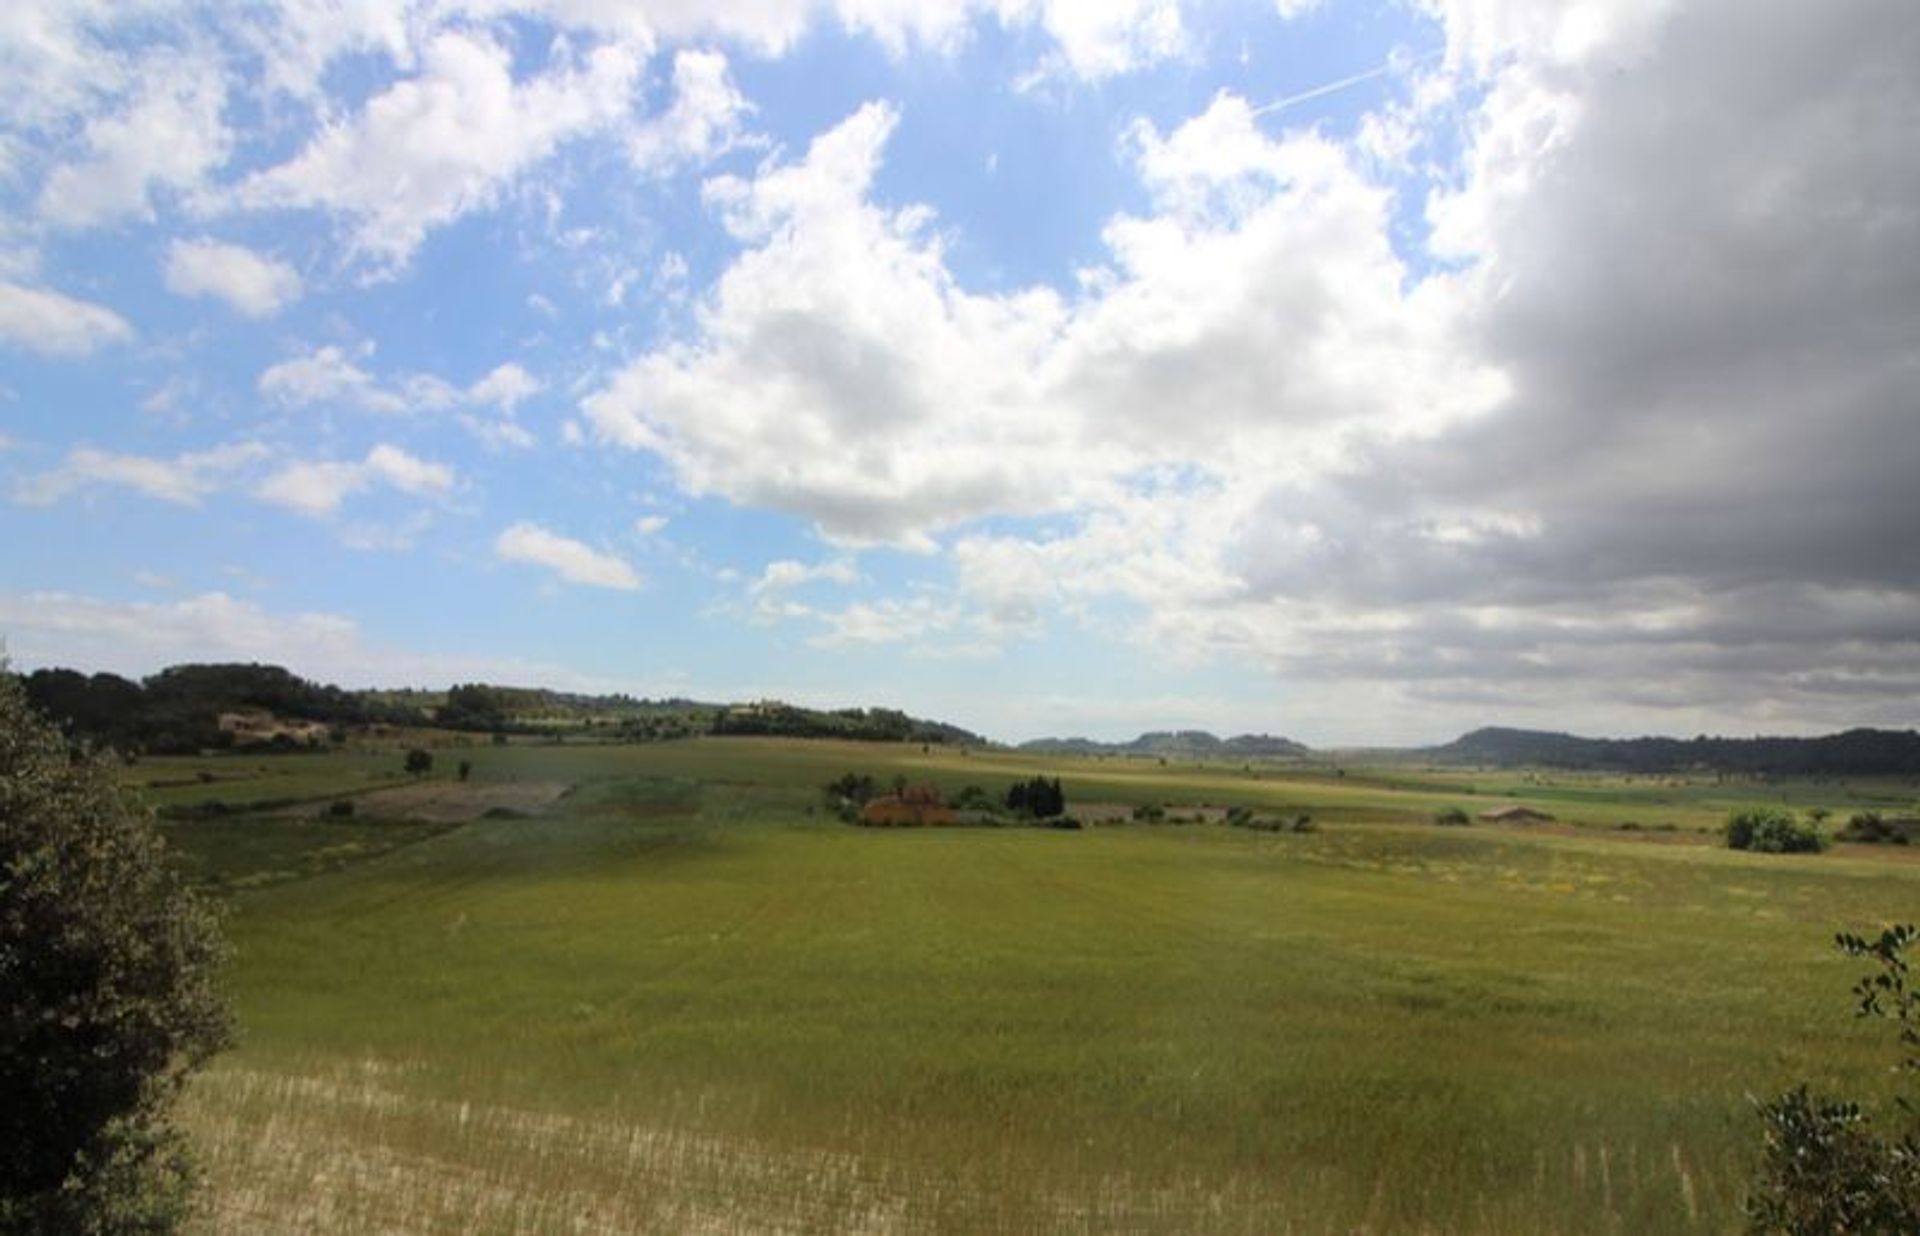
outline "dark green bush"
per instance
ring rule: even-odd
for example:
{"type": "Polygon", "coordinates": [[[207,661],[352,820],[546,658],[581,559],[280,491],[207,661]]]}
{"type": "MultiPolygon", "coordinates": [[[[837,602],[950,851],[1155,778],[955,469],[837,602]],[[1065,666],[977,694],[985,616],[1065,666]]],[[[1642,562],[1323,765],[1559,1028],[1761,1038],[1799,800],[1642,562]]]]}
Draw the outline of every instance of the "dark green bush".
{"type": "Polygon", "coordinates": [[[1838,837],[1842,840],[1872,844],[1910,845],[1915,836],[1920,834],[1920,821],[1895,819],[1887,820],[1878,811],[1863,811],[1852,816],[1847,824],[1840,830],[1838,837]]]}
{"type": "Polygon", "coordinates": [[[1800,821],[1792,812],[1782,808],[1763,806],[1737,810],[1731,813],[1724,829],[1728,848],[1763,853],[1799,853],[1818,852],[1825,848],[1825,838],[1813,824],[1800,821]]]}
{"type": "Polygon", "coordinates": [[[967,785],[950,798],[949,804],[954,810],[972,811],[998,811],[1002,804],[983,788],[977,785],[967,785]]]}
{"type": "MultiPolygon", "coordinates": [[[[1910,1126],[1903,1132],[1883,1137],[1873,1131],[1871,1119],[1858,1103],[1813,1095],[1804,1084],[1758,1107],[1765,1137],[1762,1164],[1745,1206],[1750,1232],[1799,1236],[1848,1236],[1855,1233],[1920,1233],[1920,1109],[1905,1098],[1899,1101],[1910,1126]]],[[[1920,1078],[1920,993],[1909,987],[1906,952],[1918,935],[1912,925],[1889,927],[1874,941],[1843,933],[1835,941],[1848,956],[1873,958],[1881,969],[1856,983],[1857,1015],[1885,1018],[1898,1024],[1904,1058],[1901,1069],[1908,1078],[1920,1078]]]]}
{"type": "Polygon", "coordinates": [[[146,1234],[172,1231],[185,1219],[190,1175],[181,1139],[167,1122],[170,1105],[189,1073],[227,1042],[229,1021],[213,979],[223,951],[211,911],[181,883],[148,816],[128,806],[110,764],[83,751],[76,755],[59,729],[34,715],[17,680],[0,666],[0,994],[0,1233],[146,1234]]]}
{"type": "Polygon", "coordinates": [[[1470,825],[1470,818],[1466,810],[1457,806],[1450,806],[1435,813],[1433,817],[1433,823],[1440,826],[1460,827],[1470,825]]]}
{"type": "Polygon", "coordinates": [[[1005,799],[1007,809],[1016,813],[1036,818],[1044,818],[1061,815],[1065,810],[1065,796],[1060,780],[1037,777],[1025,782],[1017,782],[1008,789],[1005,799]]]}

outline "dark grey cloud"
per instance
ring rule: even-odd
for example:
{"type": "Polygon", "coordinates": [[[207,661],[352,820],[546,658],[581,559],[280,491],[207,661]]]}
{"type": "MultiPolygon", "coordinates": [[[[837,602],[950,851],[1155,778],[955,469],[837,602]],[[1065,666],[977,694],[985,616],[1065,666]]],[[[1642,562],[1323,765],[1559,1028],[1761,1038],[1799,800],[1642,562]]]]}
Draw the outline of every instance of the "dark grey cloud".
{"type": "Polygon", "coordinates": [[[1496,287],[1472,323],[1474,344],[1512,380],[1512,393],[1492,415],[1434,440],[1372,448],[1346,473],[1308,490],[1276,490],[1235,555],[1252,600],[1287,598],[1402,611],[1410,621],[1390,635],[1331,637],[1288,671],[1397,678],[1425,697],[1479,705],[1525,698],[1533,683],[1580,684],[1605,699],[1651,707],[1717,703],[1759,714],[1920,721],[1920,136],[1920,7],[1898,0],[1784,6],[1712,0],[1677,11],[1646,56],[1592,68],[1579,125],[1509,208],[1496,208],[1486,272],[1496,287]],[[1489,606],[1522,616],[1483,626],[1489,606]]]}

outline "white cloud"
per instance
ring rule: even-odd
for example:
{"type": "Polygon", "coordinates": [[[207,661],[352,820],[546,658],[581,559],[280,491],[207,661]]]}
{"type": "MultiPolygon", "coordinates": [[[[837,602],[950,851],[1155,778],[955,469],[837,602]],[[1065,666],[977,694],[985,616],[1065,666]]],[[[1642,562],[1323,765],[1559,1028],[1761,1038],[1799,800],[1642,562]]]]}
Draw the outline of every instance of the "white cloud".
{"type": "Polygon", "coordinates": [[[22,481],[15,489],[14,501],[27,505],[50,505],[77,491],[103,486],[123,486],[155,499],[183,505],[194,505],[223,486],[234,474],[263,459],[269,453],[263,445],[247,441],[179,455],[168,459],[110,452],[86,446],[72,448],[60,468],[22,481]]]}
{"type": "Polygon", "coordinates": [[[255,495],[262,500],[314,518],[333,515],[347,498],[380,484],[416,497],[437,498],[451,493],[457,480],[453,468],[421,459],[389,444],[378,444],[360,461],[304,461],[285,466],[259,483],[255,495]]]}
{"type": "Polygon", "coordinates": [[[808,564],[793,560],[777,560],[768,564],[757,578],[748,583],[747,592],[755,619],[759,621],[801,618],[819,618],[824,616],[812,606],[789,599],[788,593],[820,582],[849,586],[859,581],[858,571],[850,559],[841,558],[808,564]]]}
{"type": "Polygon", "coordinates": [[[1113,265],[1091,273],[1073,301],[1043,288],[980,296],[957,286],[926,209],[877,206],[869,190],[895,114],[871,104],[816,139],[802,160],[708,183],[708,198],[746,248],[698,308],[699,337],[642,354],[582,405],[601,439],[663,456],[687,489],[801,514],[839,543],[932,547],[938,533],[984,516],[1116,509],[1140,477],[1159,469],[1187,479],[1171,496],[1186,501],[1198,481],[1240,478],[1219,519],[1250,507],[1263,486],[1345,465],[1359,433],[1389,439],[1426,437],[1485,412],[1505,388],[1454,335],[1460,285],[1442,277],[1413,286],[1389,239],[1391,199],[1340,148],[1313,133],[1267,138],[1244,100],[1226,95],[1168,136],[1138,125],[1127,143],[1158,212],[1112,219],[1104,233],[1113,265]]]}
{"type": "Polygon", "coordinates": [[[652,536],[656,535],[665,529],[669,522],[668,517],[657,515],[637,517],[634,523],[634,530],[642,536],[652,536]]]}
{"type": "Polygon", "coordinates": [[[303,285],[298,272],[284,262],[262,256],[245,247],[207,239],[174,241],[169,245],[164,274],[167,288],[178,295],[190,297],[214,296],[245,317],[258,319],[270,317],[302,295],[303,285]]]}
{"type": "Polygon", "coordinates": [[[926,596],[902,599],[888,599],[876,602],[857,602],[837,611],[819,611],[813,615],[826,621],[829,629],[813,641],[822,646],[853,644],[890,644],[921,640],[947,632],[955,625],[956,617],[951,607],[926,596]]]}
{"type": "Polygon", "coordinates": [[[246,178],[235,192],[238,203],[255,209],[316,208],[339,213],[352,221],[352,248],[382,274],[403,269],[429,232],[469,212],[491,206],[508,185],[568,141],[607,129],[627,114],[641,64],[631,47],[606,43],[530,79],[515,80],[509,52],[481,30],[449,31],[436,35],[422,51],[420,71],[374,96],[351,118],[326,126],[291,160],[246,178]]]}
{"type": "Polygon", "coordinates": [[[673,73],[675,96],[669,110],[640,124],[630,142],[628,151],[634,164],[645,173],[664,174],[684,164],[704,164],[740,141],[740,124],[752,109],[729,77],[727,57],[720,52],[683,50],[675,55],[673,73]]]}
{"type": "Polygon", "coordinates": [[[1124,74],[1188,52],[1190,43],[1179,0],[1045,0],[1040,6],[1040,23],[1058,44],[1057,64],[1078,78],[1095,81],[1124,74]]]}
{"type": "Polygon", "coordinates": [[[640,577],[626,562],[614,555],[598,550],[529,522],[521,521],[503,530],[495,542],[495,552],[501,559],[545,567],[571,583],[620,590],[636,590],[640,585],[640,577]]]}
{"type": "Polygon", "coordinates": [[[465,393],[469,402],[494,406],[510,414],[520,403],[542,389],[540,382],[523,367],[512,361],[500,365],[473,383],[465,393]]]}
{"type": "Polygon", "coordinates": [[[198,188],[209,171],[226,162],[233,139],[223,120],[226,77],[218,65],[196,57],[155,55],[144,61],[135,93],[117,113],[95,115],[85,123],[82,140],[86,155],[55,168],[42,184],[37,211],[46,220],[61,227],[82,228],[133,216],[151,218],[154,189],[183,193],[198,188]]]}
{"type": "Polygon", "coordinates": [[[326,403],[345,404],[379,412],[401,412],[408,407],[407,400],[394,391],[385,389],[339,345],[325,345],[299,357],[273,365],[261,373],[256,385],[261,395],[284,405],[298,407],[326,403]]]}
{"type": "Polygon", "coordinates": [[[553,665],[510,658],[452,656],[425,649],[398,648],[370,640],[351,617],[335,613],[275,610],[214,590],[177,601],[124,603],[58,592],[0,592],[0,628],[16,667],[75,666],[139,676],[181,662],[257,661],[282,665],[310,679],[347,686],[440,685],[463,680],[539,684],[567,690],[644,690],[644,684],[607,682],[553,665]]]}
{"type": "Polygon", "coordinates": [[[0,281],[0,341],[53,357],[76,357],[85,355],[106,344],[132,339],[134,330],[120,315],[102,306],[54,292],[0,281]]]}
{"type": "Polygon", "coordinates": [[[817,582],[830,582],[847,585],[857,582],[858,574],[851,560],[843,558],[808,564],[792,560],[777,560],[768,564],[759,577],[751,586],[751,591],[758,594],[789,589],[817,582]]]}
{"type": "Polygon", "coordinates": [[[752,182],[726,176],[709,183],[708,195],[736,236],[755,243],[724,273],[700,313],[701,339],[667,346],[634,361],[583,407],[601,439],[660,453],[673,464],[685,489],[801,512],[839,540],[928,545],[927,529],[994,509],[1048,509],[1061,499],[1059,483],[1021,485],[1035,453],[1015,448],[1049,429],[1028,414],[1030,373],[1061,315],[1057,297],[1043,291],[1005,299],[967,296],[946,273],[922,211],[889,212],[866,202],[865,193],[897,116],[884,105],[869,105],[814,141],[802,162],[769,168],[752,182]]]}
{"type": "Polygon", "coordinates": [[[173,602],[115,603],[55,592],[20,594],[0,594],[0,628],[7,632],[10,651],[24,663],[83,665],[88,668],[121,667],[130,672],[150,671],[166,661],[192,659],[300,661],[316,657],[334,665],[358,644],[354,623],[339,616],[311,613],[272,616],[255,605],[216,591],[173,602]]]}
{"type": "Polygon", "coordinates": [[[519,405],[542,389],[542,383],[517,362],[502,363],[463,389],[434,374],[417,373],[381,378],[358,363],[372,354],[371,344],[352,352],[338,345],[324,345],[263,370],[255,385],[262,396],[285,407],[340,406],[386,414],[491,408],[491,417],[458,412],[460,423],[489,446],[522,448],[533,445],[534,438],[513,419],[519,405]]]}

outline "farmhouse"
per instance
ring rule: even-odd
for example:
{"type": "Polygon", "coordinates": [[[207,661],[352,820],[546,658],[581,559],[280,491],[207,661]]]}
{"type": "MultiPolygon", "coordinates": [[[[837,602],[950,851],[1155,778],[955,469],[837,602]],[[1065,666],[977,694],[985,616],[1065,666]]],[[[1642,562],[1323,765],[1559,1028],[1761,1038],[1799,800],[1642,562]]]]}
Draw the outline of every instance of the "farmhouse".
{"type": "Polygon", "coordinates": [[[325,741],[329,727],[321,722],[279,718],[266,709],[245,709],[217,714],[217,723],[220,730],[230,735],[236,745],[267,744],[277,739],[300,744],[317,745],[325,741]]]}
{"type": "Polygon", "coordinates": [[[860,823],[872,826],[919,826],[957,823],[956,813],[942,803],[938,789],[930,784],[908,785],[896,793],[879,796],[866,803],[860,812],[860,823]]]}
{"type": "Polygon", "coordinates": [[[1509,806],[1481,812],[1478,817],[1482,822],[1517,824],[1526,824],[1552,822],[1555,818],[1550,814],[1520,805],[1509,806]]]}

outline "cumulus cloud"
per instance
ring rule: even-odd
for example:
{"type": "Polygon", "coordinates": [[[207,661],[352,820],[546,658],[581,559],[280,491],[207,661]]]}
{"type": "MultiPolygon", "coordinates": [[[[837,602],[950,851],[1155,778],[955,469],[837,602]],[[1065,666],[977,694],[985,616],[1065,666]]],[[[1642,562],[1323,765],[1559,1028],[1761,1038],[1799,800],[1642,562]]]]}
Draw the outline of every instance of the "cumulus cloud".
{"type": "Polygon", "coordinates": [[[1435,246],[1474,263],[1484,292],[1459,306],[1464,345],[1502,372],[1511,389],[1486,416],[1420,443],[1378,444],[1312,485],[1272,490],[1227,554],[1247,592],[1214,611],[1159,612],[1170,629],[1270,663],[1290,677],[1334,675],[1404,684],[1407,694],[1463,713],[1504,707],[1546,718],[1576,697],[1612,726],[1724,726],[1729,716],[1776,728],[1875,720],[1908,724],[1920,558],[1909,533],[1920,448],[1904,394],[1920,367],[1920,214],[1920,169],[1898,134],[1920,119],[1920,92],[1899,67],[1920,52],[1920,26],[1888,4],[1851,4],[1846,14],[1769,11],[1710,1],[1686,6],[1443,6],[1462,63],[1488,72],[1485,101],[1470,117],[1469,176],[1432,203],[1435,246]]]}
{"type": "Polygon", "coordinates": [[[25,505],[50,505],[78,491],[113,486],[129,488],[153,499],[190,506],[222,487],[234,474],[263,459],[270,452],[260,443],[245,442],[163,458],[117,453],[86,446],[71,448],[60,468],[23,480],[14,491],[15,501],[25,505]]]}
{"type": "Polygon", "coordinates": [[[1258,132],[1246,101],[1224,95],[1203,115],[1167,137],[1142,124],[1131,140],[1142,175],[1162,209],[1148,218],[1116,217],[1105,230],[1112,263],[1073,301],[1043,287],[985,296],[958,287],[924,208],[886,208],[870,201],[871,180],[898,117],[888,106],[868,105],[814,141],[803,160],[709,183],[708,197],[730,229],[749,244],[699,309],[700,338],[643,354],[583,406],[602,439],[666,457],[689,489],[794,511],[840,542],[930,546],[938,532],[989,514],[1035,514],[1112,506],[1135,476],[1166,466],[1275,475],[1326,466],[1360,428],[1388,436],[1422,436],[1481,413],[1501,391],[1500,378],[1455,347],[1449,286],[1405,287],[1408,273],[1387,240],[1388,201],[1331,142],[1310,134],[1272,140],[1258,132]]]}
{"type": "Polygon", "coordinates": [[[566,142],[608,128],[627,114],[642,64],[632,48],[606,43],[532,77],[516,80],[508,51],[485,32],[448,30],[436,36],[421,52],[420,71],[373,96],[354,117],[322,129],[304,149],[283,164],[252,174],[235,189],[235,201],[253,209],[323,209],[350,218],[352,248],[383,274],[403,269],[429,232],[469,212],[490,206],[514,180],[566,142]]]}
{"type": "Polygon", "coordinates": [[[0,281],[0,341],[52,357],[82,357],[102,346],[131,339],[134,334],[132,327],[118,314],[106,307],[56,292],[0,281]]]}
{"type": "Polygon", "coordinates": [[[539,381],[523,367],[512,361],[498,366],[473,383],[465,393],[469,402],[494,406],[505,412],[511,412],[523,401],[542,389],[539,381]]]}
{"type": "Polygon", "coordinates": [[[199,57],[156,55],[143,60],[138,84],[120,109],[95,115],[86,122],[81,141],[85,154],[54,168],[44,181],[38,200],[38,214],[50,223],[65,228],[89,227],[130,216],[151,217],[156,189],[182,193],[198,188],[208,173],[228,159],[233,138],[223,119],[226,77],[219,67],[199,57]]]}
{"type": "Polygon", "coordinates": [[[519,406],[542,389],[542,382],[517,362],[504,362],[463,388],[433,374],[413,373],[382,378],[360,364],[374,353],[370,344],[352,350],[336,345],[324,345],[266,368],[255,383],[262,397],[286,408],[341,407],[386,414],[453,411],[460,424],[489,447],[532,447],[535,438],[514,419],[519,406]]]}
{"type": "MultiPolygon", "coordinates": [[[[1920,118],[1920,90],[1901,66],[1920,58],[1920,26],[1889,0],[1859,0],[1845,12],[1753,11],[1729,0],[1608,6],[1434,1],[1449,47],[1438,68],[1402,65],[1409,97],[1353,144],[1275,124],[1232,93],[1170,130],[1138,122],[1122,142],[1151,208],[1108,221],[1105,260],[1070,296],[1041,288],[983,296],[958,285],[928,210],[874,201],[873,179],[897,116],[872,104],[818,137],[803,157],[709,184],[708,202],[746,247],[699,304],[694,337],[641,354],[583,405],[600,439],[660,456],[689,490],[799,514],[837,542],[947,548],[961,595],[1006,632],[1124,602],[1140,641],[1158,652],[1263,664],[1331,708],[1334,677],[1467,719],[1504,700],[1523,713],[1579,693],[1614,728],[1722,709],[1721,717],[1891,717],[1912,671],[1904,617],[1920,590],[1911,482],[1920,460],[1907,394],[1920,370],[1920,164],[1905,147],[1920,118]],[[1735,635],[1752,606],[1798,616],[1762,638],[1735,635]],[[1465,139],[1456,171],[1422,172],[1455,134],[1465,139]],[[1427,251],[1395,227],[1424,198],[1427,251]]],[[[917,612],[905,602],[849,610],[849,632],[901,631],[917,612]]]]}
{"type": "Polygon", "coordinates": [[[570,583],[627,591],[640,587],[640,577],[629,564],[615,555],[595,549],[579,541],[560,535],[533,523],[520,521],[503,530],[495,541],[495,553],[504,560],[544,567],[570,583]]]}
{"type": "Polygon", "coordinates": [[[1057,51],[1045,72],[1066,72],[1077,78],[1094,81],[1127,73],[1187,52],[1190,39],[1179,0],[1046,0],[1038,6],[1039,22],[1057,43],[1057,51]]]}
{"type": "Polygon", "coordinates": [[[727,59],[721,52],[684,50],[676,54],[673,67],[674,99],[667,111],[640,124],[629,143],[629,154],[635,165],[644,172],[665,173],[685,164],[703,164],[739,142],[741,125],[751,108],[730,78],[727,59]]]}
{"type": "Polygon", "coordinates": [[[254,492],[262,500],[314,518],[334,515],[347,498],[380,485],[418,498],[440,498],[452,493],[457,477],[451,466],[424,460],[390,444],[378,444],[360,461],[307,461],[288,464],[263,480],[254,492]]]}
{"type": "Polygon", "coordinates": [[[1043,292],[1008,300],[969,296],[956,287],[941,263],[924,212],[879,209],[864,196],[897,114],[875,103],[815,140],[802,161],[772,168],[750,181],[726,176],[710,183],[709,196],[734,234],[754,243],[725,273],[700,313],[703,336],[695,343],[670,345],[637,359],[585,404],[585,414],[602,440],[658,452],[672,462],[685,488],[802,513],[839,540],[926,544],[926,529],[1000,508],[1046,509],[1057,498],[1042,484],[1020,493],[1021,452],[1011,448],[1035,426],[1022,415],[1029,364],[1059,318],[1058,298],[1043,292]]]}
{"type": "Polygon", "coordinates": [[[185,297],[216,297],[245,317],[258,319],[270,317],[302,295],[303,283],[297,271],[282,261],[260,255],[246,247],[207,239],[175,240],[169,246],[163,275],[168,290],[185,297]]]}

